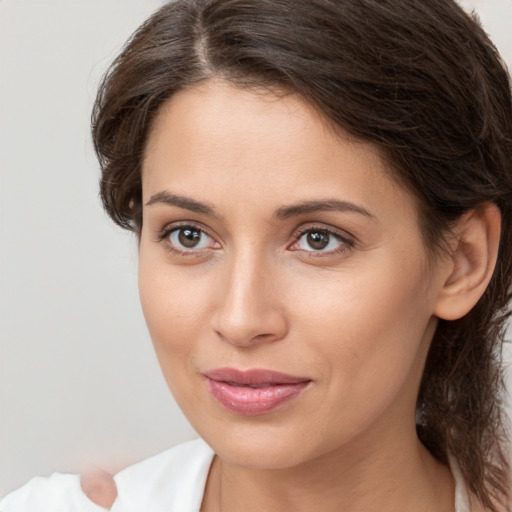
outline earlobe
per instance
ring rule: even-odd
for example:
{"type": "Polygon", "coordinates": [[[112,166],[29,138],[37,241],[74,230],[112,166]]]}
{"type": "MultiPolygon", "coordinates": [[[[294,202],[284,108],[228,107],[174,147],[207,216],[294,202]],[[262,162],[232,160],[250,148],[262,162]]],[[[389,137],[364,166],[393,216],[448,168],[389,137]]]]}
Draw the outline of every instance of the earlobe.
{"type": "Polygon", "coordinates": [[[492,276],[496,263],[499,245],[501,225],[501,215],[497,206],[491,203],[487,203],[466,213],[458,221],[453,231],[454,235],[452,250],[447,261],[449,272],[438,294],[434,314],[439,318],[447,320],[455,320],[461,318],[471,310],[483,294],[492,276]]]}

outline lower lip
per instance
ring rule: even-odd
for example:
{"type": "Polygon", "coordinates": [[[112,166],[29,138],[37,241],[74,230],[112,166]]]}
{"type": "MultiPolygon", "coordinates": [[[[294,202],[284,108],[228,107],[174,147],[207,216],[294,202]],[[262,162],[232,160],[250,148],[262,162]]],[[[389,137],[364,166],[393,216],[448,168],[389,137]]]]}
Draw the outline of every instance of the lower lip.
{"type": "Polygon", "coordinates": [[[213,397],[225,408],[235,413],[247,415],[259,415],[272,411],[295,398],[309,385],[308,381],[290,384],[278,384],[255,388],[247,386],[235,386],[225,382],[217,381],[207,378],[207,382],[208,388],[213,397]]]}

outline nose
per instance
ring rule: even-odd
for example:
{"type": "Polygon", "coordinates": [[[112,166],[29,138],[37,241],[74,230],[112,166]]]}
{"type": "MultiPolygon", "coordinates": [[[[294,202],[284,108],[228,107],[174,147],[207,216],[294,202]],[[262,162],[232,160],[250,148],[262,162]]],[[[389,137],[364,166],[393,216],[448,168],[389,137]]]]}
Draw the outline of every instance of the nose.
{"type": "Polygon", "coordinates": [[[275,279],[276,273],[272,266],[253,256],[236,258],[223,275],[223,281],[217,296],[218,301],[213,320],[213,327],[217,335],[226,342],[241,347],[247,347],[266,342],[273,342],[282,339],[286,334],[288,327],[284,308],[279,299],[279,287],[275,279]]]}

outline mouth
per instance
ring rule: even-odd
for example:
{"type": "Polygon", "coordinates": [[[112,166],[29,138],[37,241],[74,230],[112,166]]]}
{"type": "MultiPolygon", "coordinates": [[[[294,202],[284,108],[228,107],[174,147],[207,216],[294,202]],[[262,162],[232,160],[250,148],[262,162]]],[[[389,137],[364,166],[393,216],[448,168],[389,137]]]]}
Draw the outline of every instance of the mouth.
{"type": "Polygon", "coordinates": [[[232,412],[245,415],[258,415],[268,413],[298,397],[308,386],[312,381],[308,378],[293,376],[271,370],[257,369],[242,371],[230,368],[222,368],[209,371],[204,374],[208,389],[215,400],[226,409],[232,412]]]}

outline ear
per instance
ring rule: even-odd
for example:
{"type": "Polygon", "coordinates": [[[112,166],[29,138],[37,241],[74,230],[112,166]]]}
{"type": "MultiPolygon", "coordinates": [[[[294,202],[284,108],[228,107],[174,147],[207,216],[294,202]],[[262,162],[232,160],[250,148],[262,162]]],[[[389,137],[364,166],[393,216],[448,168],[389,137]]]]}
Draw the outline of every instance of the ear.
{"type": "Polygon", "coordinates": [[[454,320],[461,318],[471,310],[483,294],[492,276],[496,263],[500,239],[501,221],[501,215],[497,206],[492,203],[487,203],[461,216],[453,230],[453,240],[451,244],[452,249],[445,262],[448,275],[445,279],[437,297],[434,313],[439,319],[454,320]]]}

